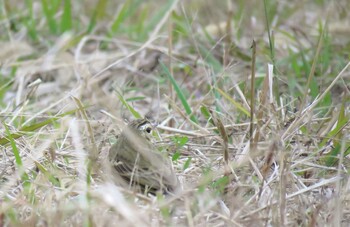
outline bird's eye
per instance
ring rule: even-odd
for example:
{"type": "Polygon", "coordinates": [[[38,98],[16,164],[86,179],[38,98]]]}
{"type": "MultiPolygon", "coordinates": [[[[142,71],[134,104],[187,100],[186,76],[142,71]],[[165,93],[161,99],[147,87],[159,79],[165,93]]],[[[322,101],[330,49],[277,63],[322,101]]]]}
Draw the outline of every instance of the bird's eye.
{"type": "Polygon", "coordinates": [[[151,133],[152,129],[151,127],[147,127],[146,130],[147,133],[151,133]]]}

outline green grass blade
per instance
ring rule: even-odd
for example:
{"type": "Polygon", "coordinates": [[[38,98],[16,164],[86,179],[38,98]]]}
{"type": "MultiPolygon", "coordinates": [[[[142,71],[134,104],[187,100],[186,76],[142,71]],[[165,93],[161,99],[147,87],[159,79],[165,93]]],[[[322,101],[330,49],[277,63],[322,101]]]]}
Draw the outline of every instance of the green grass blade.
{"type": "Polygon", "coordinates": [[[12,148],[13,153],[15,157],[15,161],[18,169],[21,176],[21,178],[24,184],[24,186],[28,186],[29,182],[29,177],[25,171],[24,169],[22,160],[20,156],[20,153],[16,145],[16,143],[7,125],[3,122],[3,124],[5,128],[8,140],[9,140],[12,148]]]}
{"type": "Polygon", "coordinates": [[[21,158],[19,154],[19,151],[16,145],[14,138],[13,138],[11,133],[7,125],[3,122],[3,124],[5,128],[7,135],[8,140],[10,141],[11,147],[12,147],[15,158],[15,159],[17,166],[22,166],[23,164],[21,158]]]}
{"type": "Polygon", "coordinates": [[[173,26],[172,35],[173,42],[177,42],[178,41],[180,37],[184,37],[188,38],[191,33],[191,29],[188,25],[184,17],[183,17],[175,11],[173,11],[171,15],[171,21],[173,22],[173,26]]]}
{"type": "Polygon", "coordinates": [[[173,76],[171,74],[167,67],[165,66],[163,62],[160,62],[160,64],[163,70],[172,84],[183,106],[186,112],[190,117],[191,121],[195,122],[196,123],[198,122],[195,116],[191,114],[193,113],[192,112],[191,108],[186,99],[185,96],[180,88],[177,83],[173,76]]]}
{"type": "Polygon", "coordinates": [[[147,28],[144,27],[146,26],[145,24],[147,20],[150,15],[150,11],[149,7],[145,7],[140,11],[138,13],[138,17],[137,15],[138,21],[135,25],[131,31],[132,33],[129,32],[130,36],[131,37],[136,38],[136,40],[142,41],[146,40],[151,31],[148,31],[147,33],[147,28]]]}
{"type": "MultiPolygon", "coordinates": [[[[338,162],[340,158],[341,157],[339,157],[342,152],[341,151],[341,145],[339,142],[338,145],[337,143],[328,155],[324,158],[325,164],[327,166],[332,167],[330,166],[335,166],[338,162]]],[[[347,146],[347,148],[344,153],[344,157],[346,157],[350,152],[350,147],[349,143],[345,146],[347,146]]]]}
{"type": "Polygon", "coordinates": [[[88,26],[87,33],[91,33],[95,26],[97,22],[97,20],[101,18],[105,15],[106,15],[106,10],[107,0],[99,0],[96,5],[95,10],[92,15],[90,21],[90,22],[88,26]]]}
{"type": "Polygon", "coordinates": [[[219,93],[235,106],[236,108],[249,117],[250,117],[250,115],[249,111],[244,108],[241,104],[237,102],[233,99],[226,93],[220,89],[219,88],[215,88],[219,93]]]}
{"type": "Polygon", "coordinates": [[[40,171],[41,172],[43,173],[54,186],[59,187],[60,185],[60,183],[58,179],[49,171],[45,169],[45,167],[38,162],[34,161],[34,162],[36,166],[40,171]]]}
{"type": "Polygon", "coordinates": [[[213,120],[211,116],[211,114],[209,110],[206,106],[201,106],[200,109],[202,114],[205,118],[206,120],[210,122],[210,124],[214,126],[215,125],[213,120]]]}
{"type": "MultiPolygon", "coordinates": [[[[10,138],[17,139],[23,136],[24,134],[24,132],[32,132],[45,126],[53,122],[54,121],[58,120],[65,116],[75,113],[79,108],[72,110],[59,115],[34,124],[20,128],[17,133],[12,133],[10,138]]],[[[3,138],[0,138],[0,145],[5,145],[9,142],[11,142],[9,138],[5,137],[1,137],[3,138]]],[[[84,108],[86,108],[85,106],[84,108]]]]}
{"type": "MultiPolygon", "coordinates": [[[[157,10],[153,10],[153,15],[151,12],[151,15],[144,15],[149,19],[145,21],[148,21],[144,28],[141,36],[142,38],[146,38],[149,34],[151,34],[153,30],[158,24],[162,19],[167,12],[171,9],[175,1],[173,0],[168,0],[166,4],[163,6],[158,7],[158,9],[157,10]]],[[[140,23],[144,21],[139,21],[139,24],[142,24],[140,23]]]]}
{"type": "Polygon", "coordinates": [[[115,19],[111,26],[110,30],[112,34],[116,33],[119,30],[120,26],[124,20],[128,17],[129,13],[130,1],[125,1],[123,5],[115,19]]]}
{"type": "Polygon", "coordinates": [[[133,97],[126,99],[125,98],[126,102],[131,102],[143,100],[147,97],[141,96],[135,96],[137,97],[133,97]]]}
{"type": "Polygon", "coordinates": [[[188,157],[186,161],[183,166],[183,171],[187,169],[190,165],[192,160],[192,157],[188,157]]]}
{"type": "Polygon", "coordinates": [[[72,23],[71,6],[71,1],[69,0],[64,0],[64,5],[62,17],[61,22],[61,32],[65,32],[71,30],[72,28],[72,23]]]}
{"type": "MultiPolygon", "coordinates": [[[[52,9],[52,5],[49,5],[47,0],[41,0],[43,12],[45,16],[50,30],[53,34],[57,34],[57,24],[55,19],[54,18],[55,13],[52,9]]],[[[49,2],[51,2],[50,0],[49,2]]]]}
{"type": "Polygon", "coordinates": [[[218,73],[222,71],[222,66],[220,62],[213,56],[213,54],[202,45],[199,45],[198,44],[200,53],[205,61],[212,67],[215,73],[218,73]]]}
{"type": "Polygon", "coordinates": [[[270,51],[270,55],[273,65],[275,65],[275,58],[274,43],[273,39],[271,35],[271,33],[269,19],[268,15],[269,15],[267,11],[267,4],[266,0],[264,0],[264,11],[266,22],[267,31],[268,35],[269,45],[270,51]]]}
{"type": "Polygon", "coordinates": [[[32,40],[37,41],[38,39],[38,34],[37,34],[35,18],[33,12],[33,0],[26,0],[26,6],[28,10],[28,16],[27,20],[24,20],[23,23],[27,29],[28,33],[28,34],[32,40]]]}
{"type": "MultiPolygon", "coordinates": [[[[135,14],[137,10],[143,2],[142,0],[127,0],[129,1],[125,1],[122,7],[111,26],[110,31],[111,34],[114,34],[120,31],[122,27],[123,24],[127,18],[132,18],[135,14]]],[[[127,28],[129,28],[127,32],[128,34],[130,31],[130,26],[127,28]]]]}
{"type": "MultiPolygon", "coordinates": [[[[223,68],[221,63],[217,60],[213,54],[202,45],[199,45],[199,51],[203,58],[212,68],[214,72],[215,73],[211,75],[213,85],[217,83],[216,76],[218,73],[222,72],[223,68]]],[[[220,96],[216,90],[214,88],[212,91],[216,100],[220,100],[220,96]]],[[[216,103],[216,110],[217,112],[221,112],[220,108],[216,103]]]]}
{"type": "Polygon", "coordinates": [[[117,94],[117,95],[119,99],[126,108],[132,113],[134,117],[138,119],[142,118],[142,117],[133,107],[129,105],[125,99],[124,100],[123,96],[118,93],[117,94]]]}
{"type": "Polygon", "coordinates": [[[327,142],[331,139],[334,139],[349,123],[350,117],[345,114],[345,104],[343,103],[340,110],[336,127],[329,132],[326,136],[321,142],[318,146],[321,148],[325,147],[327,142]]]}

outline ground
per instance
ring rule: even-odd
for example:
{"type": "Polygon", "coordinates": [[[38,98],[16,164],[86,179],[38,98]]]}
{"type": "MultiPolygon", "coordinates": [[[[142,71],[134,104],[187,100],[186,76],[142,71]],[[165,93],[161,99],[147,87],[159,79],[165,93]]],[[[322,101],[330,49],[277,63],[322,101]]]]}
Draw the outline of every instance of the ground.
{"type": "Polygon", "coordinates": [[[350,6],[346,0],[330,1],[257,1],[212,1],[186,0],[152,1],[129,0],[121,1],[99,0],[76,1],[64,0],[18,1],[1,1],[0,108],[0,226],[208,226],[348,226],[350,222],[349,187],[350,119],[350,41],[350,6]],[[170,159],[183,189],[174,195],[153,195],[135,192],[130,187],[122,187],[111,180],[106,159],[110,147],[118,140],[118,136],[127,123],[136,118],[150,118],[155,128],[152,139],[154,145],[170,159]]]}

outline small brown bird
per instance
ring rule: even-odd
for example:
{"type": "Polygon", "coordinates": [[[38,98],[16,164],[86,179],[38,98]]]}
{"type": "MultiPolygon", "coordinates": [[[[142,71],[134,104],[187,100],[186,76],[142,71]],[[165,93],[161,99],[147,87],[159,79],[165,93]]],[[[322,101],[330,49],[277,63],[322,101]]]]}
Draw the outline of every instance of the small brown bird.
{"type": "Polygon", "coordinates": [[[122,132],[116,143],[109,149],[109,161],[111,161],[113,174],[118,174],[131,185],[136,186],[140,186],[140,188],[146,192],[154,193],[161,190],[164,194],[172,193],[178,189],[179,183],[169,159],[165,157],[162,153],[158,152],[155,146],[151,142],[151,135],[153,127],[149,121],[145,119],[139,119],[131,122],[128,125],[122,132]]]}

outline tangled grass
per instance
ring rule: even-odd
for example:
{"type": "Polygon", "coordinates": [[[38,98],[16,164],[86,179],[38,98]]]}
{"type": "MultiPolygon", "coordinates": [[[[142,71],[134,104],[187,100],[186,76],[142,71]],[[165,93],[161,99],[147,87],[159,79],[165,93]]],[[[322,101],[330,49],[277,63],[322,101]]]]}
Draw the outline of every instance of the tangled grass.
{"type": "Polygon", "coordinates": [[[5,1],[1,3],[1,68],[0,103],[1,107],[0,160],[0,226],[245,226],[346,226],[350,223],[349,188],[348,172],[350,147],[349,130],[350,47],[348,37],[350,31],[347,1],[316,1],[312,3],[304,1],[185,1],[173,0],[165,2],[128,0],[124,1],[93,0],[85,1],[47,1],[5,1]],[[145,116],[151,117],[157,124],[154,142],[161,152],[168,152],[182,186],[182,191],[170,196],[159,194],[155,196],[135,193],[132,189],[115,185],[110,179],[106,170],[106,154],[127,121],[145,116]]]}

